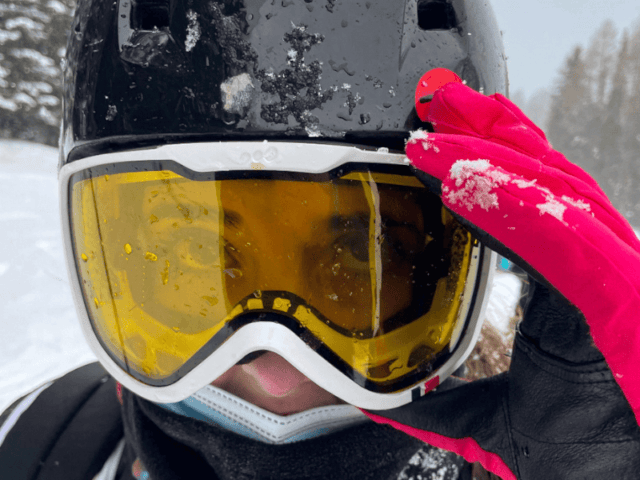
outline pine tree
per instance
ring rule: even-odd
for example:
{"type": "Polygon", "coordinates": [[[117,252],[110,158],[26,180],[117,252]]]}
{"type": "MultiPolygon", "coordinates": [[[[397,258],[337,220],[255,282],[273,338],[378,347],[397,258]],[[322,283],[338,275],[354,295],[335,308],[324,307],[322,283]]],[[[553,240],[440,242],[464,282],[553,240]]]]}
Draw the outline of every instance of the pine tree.
{"type": "Polygon", "coordinates": [[[74,4],[72,0],[48,0],[40,2],[29,0],[17,0],[10,2],[0,0],[0,137],[24,139],[56,146],[59,134],[62,89],[60,62],[64,52],[74,4]]]}
{"type": "Polygon", "coordinates": [[[592,38],[589,46],[584,54],[581,47],[576,47],[566,61],[554,86],[546,131],[552,144],[569,159],[589,172],[603,188],[616,208],[624,215],[637,225],[640,218],[640,21],[630,36],[625,31],[617,45],[616,30],[611,21],[605,21],[592,38]]]}
{"type": "Polygon", "coordinates": [[[621,43],[616,64],[615,71],[612,76],[611,92],[603,112],[600,130],[599,150],[602,167],[599,174],[606,180],[602,186],[614,204],[625,214],[629,210],[626,199],[631,195],[631,179],[627,174],[627,167],[622,157],[622,119],[621,115],[623,103],[627,98],[625,70],[627,62],[628,37],[625,30],[621,43]]]}
{"type": "Polygon", "coordinates": [[[546,133],[548,130],[547,122],[549,115],[549,111],[551,100],[551,89],[547,87],[542,87],[537,89],[536,89],[527,101],[523,111],[532,121],[546,133]]]}
{"type": "Polygon", "coordinates": [[[587,76],[581,47],[577,46],[567,59],[553,90],[547,126],[547,132],[548,138],[555,148],[563,153],[572,161],[579,164],[587,164],[592,157],[590,149],[591,142],[587,134],[590,119],[589,110],[591,103],[589,92],[589,80],[587,76]]]}
{"type": "Polygon", "coordinates": [[[524,110],[526,106],[526,97],[523,90],[519,89],[509,96],[509,99],[514,103],[522,110],[524,111],[524,110]]]}
{"type": "Polygon", "coordinates": [[[632,183],[628,200],[629,210],[628,216],[634,225],[640,225],[640,21],[630,35],[626,71],[625,69],[628,89],[628,99],[623,103],[622,116],[622,149],[624,162],[627,166],[627,173],[632,183]]]}
{"type": "Polygon", "coordinates": [[[609,92],[615,64],[616,47],[617,37],[617,29],[611,20],[605,20],[601,26],[592,37],[588,48],[585,54],[585,67],[588,74],[591,97],[602,106],[606,97],[609,92]]]}

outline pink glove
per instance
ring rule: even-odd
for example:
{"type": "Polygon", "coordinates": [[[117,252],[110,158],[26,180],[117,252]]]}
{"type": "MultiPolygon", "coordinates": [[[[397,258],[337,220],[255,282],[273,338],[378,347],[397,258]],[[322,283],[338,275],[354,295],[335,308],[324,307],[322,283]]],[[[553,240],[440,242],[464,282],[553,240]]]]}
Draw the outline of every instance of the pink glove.
{"type": "MultiPolygon", "coordinates": [[[[418,170],[417,176],[430,185],[441,185],[443,203],[484,242],[525,269],[541,283],[541,307],[523,322],[510,371],[492,384],[492,378],[478,387],[475,382],[450,391],[427,394],[423,399],[398,409],[366,413],[377,422],[388,423],[433,445],[455,451],[471,461],[480,461],[488,470],[507,478],[587,478],[562,473],[563,464],[577,472],[583,466],[571,464],[572,451],[593,439],[582,460],[587,465],[592,458],[601,466],[600,474],[608,469],[607,452],[620,451],[620,471],[638,474],[640,443],[640,242],[626,220],[618,213],[593,179],[551,147],[545,136],[514,104],[500,94],[484,96],[461,84],[451,82],[435,92],[428,117],[436,133],[414,132],[406,147],[407,156],[418,170]],[[611,379],[610,369],[623,394],[610,379],[606,396],[599,398],[599,380],[589,380],[589,387],[573,386],[571,374],[586,376],[589,365],[598,366],[592,357],[562,356],[560,347],[544,348],[557,339],[544,335],[545,317],[539,313],[551,306],[582,323],[585,318],[594,344],[604,357],[602,375],[611,379]],[[586,430],[574,436],[579,440],[549,447],[549,440],[561,435],[563,422],[572,428],[584,421],[586,430]],[[514,418],[530,409],[532,418],[539,418],[534,427],[520,425],[514,418]],[[592,412],[610,408],[605,425],[591,424],[592,412]],[[537,391],[527,391],[537,381],[553,390],[541,400],[537,391]],[[465,420],[460,422],[446,410],[452,403],[465,420]],[[625,434],[608,435],[609,423],[624,430],[625,434]],[[526,443],[529,434],[533,452],[517,450],[526,443]],[[564,399],[573,405],[559,412],[556,406],[564,399]],[[545,426],[548,419],[562,415],[553,428],[545,426]],[[537,338],[533,342],[526,332],[544,332],[537,338]],[[483,403],[474,420],[474,403],[483,403]],[[568,377],[553,373],[556,367],[567,373],[568,377]],[[624,448],[608,450],[618,440],[624,448]],[[601,404],[590,404],[588,399],[598,397],[601,404]]],[[[584,350],[592,348],[586,327],[584,350]]]]}

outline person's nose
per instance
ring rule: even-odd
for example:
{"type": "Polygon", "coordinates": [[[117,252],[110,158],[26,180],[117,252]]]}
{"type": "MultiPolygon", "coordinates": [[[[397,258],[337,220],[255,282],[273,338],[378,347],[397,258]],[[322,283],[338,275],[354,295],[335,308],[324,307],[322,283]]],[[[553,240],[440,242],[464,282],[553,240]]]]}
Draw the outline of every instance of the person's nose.
{"type": "Polygon", "coordinates": [[[306,261],[305,242],[293,232],[284,232],[277,241],[265,240],[258,249],[258,256],[257,260],[260,278],[265,290],[286,291],[304,297],[308,289],[309,271],[308,262],[306,261]]]}

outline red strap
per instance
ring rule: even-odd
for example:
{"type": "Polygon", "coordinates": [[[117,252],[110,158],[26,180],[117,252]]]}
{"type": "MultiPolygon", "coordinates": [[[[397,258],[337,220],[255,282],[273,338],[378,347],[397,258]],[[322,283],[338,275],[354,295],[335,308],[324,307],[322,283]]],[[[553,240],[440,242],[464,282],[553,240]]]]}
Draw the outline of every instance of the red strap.
{"type": "Polygon", "coordinates": [[[361,410],[366,415],[376,423],[384,424],[388,424],[395,428],[423,441],[428,444],[438,448],[453,452],[461,456],[471,463],[479,462],[486,470],[499,476],[504,480],[518,480],[502,459],[496,454],[482,449],[474,439],[470,438],[455,439],[447,437],[431,432],[425,431],[399,423],[395,421],[361,410]]]}

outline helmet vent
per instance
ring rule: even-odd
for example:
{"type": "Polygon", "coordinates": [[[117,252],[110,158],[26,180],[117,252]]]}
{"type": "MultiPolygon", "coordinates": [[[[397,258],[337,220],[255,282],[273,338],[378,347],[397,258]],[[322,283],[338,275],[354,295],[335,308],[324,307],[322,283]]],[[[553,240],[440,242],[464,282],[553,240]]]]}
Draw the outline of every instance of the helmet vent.
{"type": "Polygon", "coordinates": [[[132,3],[132,28],[136,30],[152,30],[155,28],[169,27],[170,21],[170,0],[134,0],[132,3]]]}
{"type": "Polygon", "coordinates": [[[453,6],[446,0],[418,0],[417,7],[418,24],[421,29],[426,30],[448,30],[456,27],[457,23],[453,6]]]}

